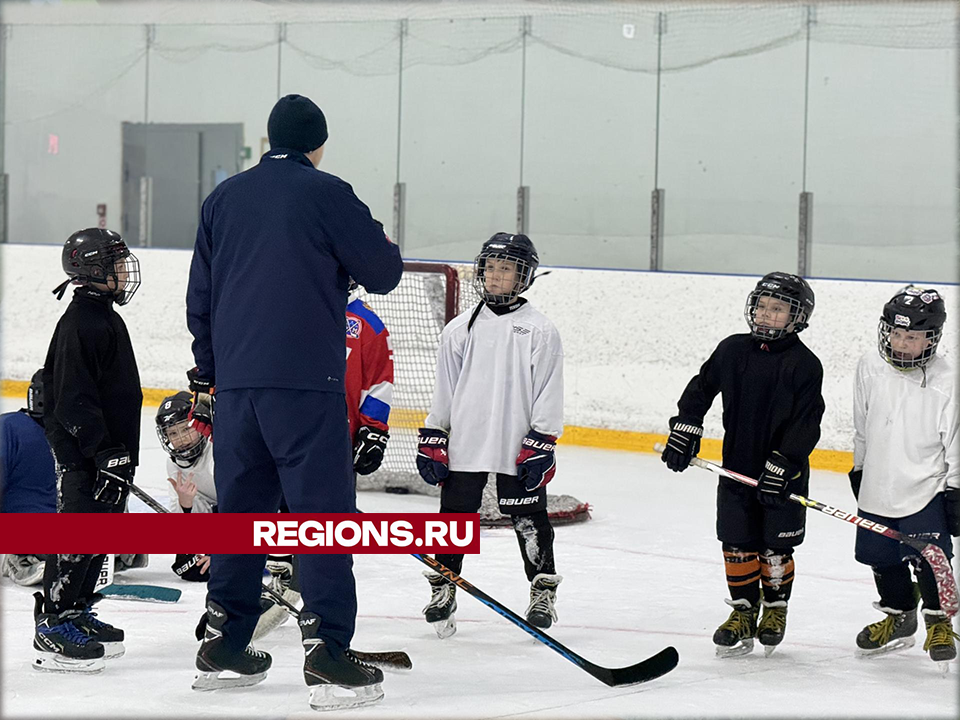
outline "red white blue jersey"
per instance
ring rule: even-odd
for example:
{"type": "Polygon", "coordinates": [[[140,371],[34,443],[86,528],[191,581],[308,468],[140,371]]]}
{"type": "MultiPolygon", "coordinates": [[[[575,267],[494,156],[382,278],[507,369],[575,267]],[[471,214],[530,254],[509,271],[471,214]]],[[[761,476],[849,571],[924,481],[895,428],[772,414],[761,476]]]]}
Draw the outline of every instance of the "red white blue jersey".
{"type": "Polygon", "coordinates": [[[351,437],[351,442],[355,441],[357,430],[364,425],[387,431],[392,400],[394,375],[393,352],[388,331],[378,316],[358,298],[346,305],[346,343],[347,365],[345,386],[351,437]]]}

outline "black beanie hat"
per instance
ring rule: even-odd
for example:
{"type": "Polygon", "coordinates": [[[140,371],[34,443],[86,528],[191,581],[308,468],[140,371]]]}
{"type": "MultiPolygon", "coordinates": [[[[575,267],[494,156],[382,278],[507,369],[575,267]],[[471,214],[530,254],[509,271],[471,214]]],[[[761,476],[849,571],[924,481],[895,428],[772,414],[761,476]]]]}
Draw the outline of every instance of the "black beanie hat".
{"type": "Polygon", "coordinates": [[[324,144],[328,137],[326,121],[323,113],[319,107],[307,97],[291,93],[277,101],[269,116],[267,130],[271,148],[285,148],[306,153],[312,152],[324,144]]]}

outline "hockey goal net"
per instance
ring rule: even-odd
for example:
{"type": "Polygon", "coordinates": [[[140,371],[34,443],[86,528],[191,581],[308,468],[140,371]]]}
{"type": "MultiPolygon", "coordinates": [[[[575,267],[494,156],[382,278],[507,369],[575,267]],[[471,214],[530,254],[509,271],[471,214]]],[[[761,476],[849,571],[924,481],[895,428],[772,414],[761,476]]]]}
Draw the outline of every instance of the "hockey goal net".
{"type": "MultiPolygon", "coordinates": [[[[377,490],[398,493],[415,493],[439,496],[439,489],[424,482],[416,469],[417,432],[429,412],[434,387],[436,360],[441,332],[447,323],[462,312],[473,308],[479,300],[472,286],[473,266],[423,262],[404,262],[404,274],[398,287],[387,295],[360,294],[361,299],[377,313],[390,334],[394,357],[394,390],[390,421],[390,438],[381,468],[371,475],[357,477],[357,489],[365,491],[377,490]]],[[[589,505],[571,496],[550,494],[548,498],[548,512],[554,525],[589,520],[589,505]]],[[[488,483],[480,513],[483,525],[509,525],[511,520],[499,512],[494,481],[488,483]]]]}

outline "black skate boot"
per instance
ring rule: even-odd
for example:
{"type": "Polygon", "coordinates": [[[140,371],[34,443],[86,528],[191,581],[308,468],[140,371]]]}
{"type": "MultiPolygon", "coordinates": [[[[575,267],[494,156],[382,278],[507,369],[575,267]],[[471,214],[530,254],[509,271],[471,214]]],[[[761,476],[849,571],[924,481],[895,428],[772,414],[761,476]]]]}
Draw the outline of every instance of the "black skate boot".
{"type": "Polygon", "coordinates": [[[321,711],[346,709],[370,705],[380,701],[384,695],[381,685],[383,678],[382,670],[361,661],[349,648],[341,653],[335,653],[319,635],[321,620],[315,613],[306,611],[301,613],[298,623],[300,627],[305,654],[303,673],[305,681],[311,690],[310,705],[312,709],[321,711]]]}
{"type": "Polygon", "coordinates": [[[714,632],[713,641],[716,646],[716,656],[722,658],[736,657],[748,654],[753,650],[757,627],[759,608],[751,605],[747,599],[730,600],[725,598],[726,603],[731,606],[733,610],[727,620],[714,632]]]}
{"type": "Polygon", "coordinates": [[[431,585],[431,600],[423,610],[426,621],[432,625],[440,639],[445,639],[453,635],[456,631],[455,613],[457,609],[456,596],[456,586],[444,578],[441,574],[431,570],[425,570],[423,574],[431,585]]]}
{"type": "Polygon", "coordinates": [[[526,618],[528,622],[536,627],[544,629],[550,628],[557,619],[557,614],[555,609],[556,599],[556,589],[562,580],[562,576],[541,573],[535,576],[531,584],[530,593],[530,603],[526,611],[526,618]]]}
{"type": "Polygon", "coordinates": [[[89,602],[78,607],[79,614],[73,621],[75,626],[92,639],[102,644],[104,648],[104,659],[113,659],[121,657],[126,652],[123,644],[124,638],[124,631],[98,619],[92,607],[104,597],[96,592],[89,602]]]}
{"type": "Polygon", "coordinates": [[[957,658],[956,640],[960,638],[954,631],[949,617],[941,610],[923,609],[923,613],[927,634],[923,649],[928,652],[931,659],[940,664],[941,669],[944,673],[948,672],[949,667],[948,663],[957,658]]]}
{"type": "Polygon", "coordinates": [[[100,643],[91,639],[74,625],[73,620],[79,612],[72,609],[60,614],[43,612],[44,596],[40,593],[34,593],[35,603],[34,615],[36,627],[33,645],[36,655],[32,668],[39,671],[69,673],[83,673],[92,674],[101,672],[105,666],[103,661],[104,649],[100,643]]]}
{"type": "Polygon", "coordinates": [[[264,680],[273,660],[268,653],[257,651],[249,645],[242,651],[231,650],[224,644],[222,628],[227,619],[226,612],[216,602],[208,601],[205,619],[200,622],[204,632],[202,642],[196,658],[196,666],[199,671],[192,686],[194,690],[205,691],[236,687],[244,687],[254,685],[264,680]],[[223,676],[222,673],[234,674],[238,677],[223,676]]]}
{"type": "MultiPolygon", "coordinates": [[[[293,587],[294,567],[292,556],[272,557],[266,562],[266,567],[271,576],[269,586],[289,603],[295,606],[299,605],[302,595],[293,587]]],[[[290,611],[269,594],[264,592],[261,599],[261,615],[253,635],[253,640],[259,640],[286,622],[291,616],[290,611]]]]}
{"type": "Polygon", "coordinates": [[[859,649],[857,654],[862,657],[866,657],[885,654],[911,648],[915,643],[914,636],[918,628],[916,608],[906,611],[883,607],[877,602],[873,602],[874,607],[888,615],[885,619],[867,626],[857,635],[856,642],[859,649]]]}
{"type": "Polygon", "coordinates": [[[770,602],[762,600],[762,615],[759,622],[757,632],[757,638],[764,647],[765,656],[769,657],[784,638],[787,616],[787,601],[780,600],[770,602]]]}

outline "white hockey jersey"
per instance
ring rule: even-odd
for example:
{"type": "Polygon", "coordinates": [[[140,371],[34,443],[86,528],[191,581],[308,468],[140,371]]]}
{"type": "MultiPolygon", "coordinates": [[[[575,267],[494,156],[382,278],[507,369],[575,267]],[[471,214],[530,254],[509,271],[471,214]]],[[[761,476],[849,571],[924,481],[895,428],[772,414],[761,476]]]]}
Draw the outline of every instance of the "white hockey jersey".
{"type": "MultiPolygon", "coordinates": [[[[198,490],[194,500],[191,512],[198,513],[210,513],[217,502],[214,481],[214,470],[213,447],[211,442],[207,442],[202,453],[195,464],[187,468],[181,467],[168,457],[166,465],[167,477],[177,480],[179,474],[185,479],[190,478],[196,485],[198,490]]],[[[168,493],[173,499],[172,512],[182,512],[178,497],[172,485],[167,481],[168,493]]]]}
{"type": "Polygon", "coordinates": [[[442,332],[438,354],[435,387],[431,411],[425,422],[426,427],[448,431],[450,435],[448,447],[450,470],[467,472],[495,472],[516,476],[516,461],[523,439],[531,429],[546,435],[560,436],[563,429],[563,352],[559,333],[549,320],[528,302],[512,312],[499,316],[484,305],[468,333],[467,326],[473,311],[464,312],[449,323],[442,332]]]}
{"type": "Polygon", "coordinates": [[[960,487],[960,445],[958,441],[958,411],[956,379],[954,370],[946,360],[936,354],[926,365],[926,383],[923,370],[900,371],[888,364],[874,349],[861,357],[857,367],[854,394],[854,467],[864,471],[857,505],[864,511],[893,518],[904,517],[919,511],[938,493],[948,487],[960,487]]]}

